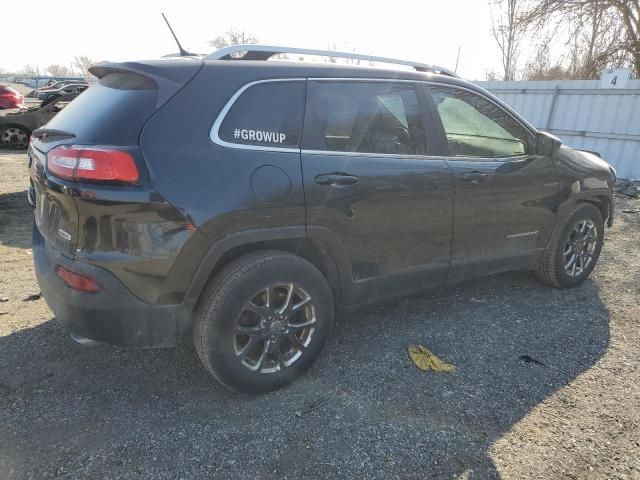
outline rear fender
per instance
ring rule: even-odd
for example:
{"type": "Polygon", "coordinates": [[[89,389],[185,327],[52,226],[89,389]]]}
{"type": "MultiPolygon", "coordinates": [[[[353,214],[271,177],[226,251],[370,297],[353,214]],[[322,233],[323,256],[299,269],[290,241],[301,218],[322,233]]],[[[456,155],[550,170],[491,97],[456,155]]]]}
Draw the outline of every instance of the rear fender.
{"type": "Polygon", "coordinates": [[[309,227],[308,231],[303,225],[286,227],[243,231],[226,236],[213,244],[207,251],[195,273],[185,296],[186,300],[197,300],[202,293],[208,281],[219,269],[223,261],[230,261],[227,254],[245,245],[252,245],[272,242],[277,245],[279,241],[293,241],[297,240],[313,242],[317,254],[323,257],[319,260],[323,265],[323,270],[329,270],[328,279],[334,292],[338,293],[340,298],[348,304],[353,288],[350,269],[346,253],[339,239],[328,229],[321,227],[309,227]]]}

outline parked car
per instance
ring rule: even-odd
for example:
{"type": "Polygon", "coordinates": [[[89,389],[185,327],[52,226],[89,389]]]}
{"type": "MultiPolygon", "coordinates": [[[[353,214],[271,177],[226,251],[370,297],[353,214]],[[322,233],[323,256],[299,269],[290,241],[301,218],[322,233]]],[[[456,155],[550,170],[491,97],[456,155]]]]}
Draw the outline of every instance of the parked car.
{"type": "Polygon", "coordinates": [[[31,133],[36,129],[44,125],[80,94],[77,93],[57,97],[44,107],[40,106],[30,108],[22,111],[9,113],[0,117],[0,146],[5,148],[24,149],[27,147],[31,133]]]}
{"type": "Polygon", "coordinates": [[[42,100],[41,106],[44,106],[56,98],[63,95],[74,94],[78,94],[82,92],[90,86],[86,84],[70,84],[59,89],[43,92],[37,97],[42,100]]]}
{"type": "Polygon", "coordinates": [[[245,45],[226,48],[203,59],[170,59],[129,63],[100,63],[90,69],[101,80],[35,134],[28,154],[31,185],[28,198],[35,207],[33,253],[40,290],[56,315],[80,341],[87,339],[130,347],[173,346],[191,329],[197,354],[208,371],[227,387],[245,392],[263,392],[282,387],[306,370],[319,354],[331,331],[335,310],[379,301],[430,287],[511,270],[532,270],[544,283],[563,289],[581,284],[593,270],[603,245],[604,227],[613,221],[614,168],[596,156],[569,148],[554,137],[538,130],[489,92],[438,67],[387,58],[385,63],[409,65],[417,71],[263,61],[280,53],[317,54],[381,63],[381,58],[342,53],[245,45]]]}
{"type": "Polygon", "coordinates": [[[9,86],[4,84],[0,84],[0,109],[9,109],[20,108],[24,107],[24,96],[16,90],[9,86]]]}
{"type": "MultiPolygon", "coordinates": [[[[69,86],[74,85],[81,85],[88,86],[88,83],[84,81],[72,80],[68,80],[64,81],[59,81],[51,85],[35,90],[35,97],[42,100],[47,94],[52,92],[59,91],[69,86]]],[[[66,93],[71,93],[70,91],[66,93]]]]}
{"type": "Polygon", "coordinates": [[[40,91],[48,88],[57,83],[59,82],[53,79],[48,81],[44,84],[38,88],[32,90],[28,92],[25,96],[31,98],[37,97],[37,95],[40,91]]]}

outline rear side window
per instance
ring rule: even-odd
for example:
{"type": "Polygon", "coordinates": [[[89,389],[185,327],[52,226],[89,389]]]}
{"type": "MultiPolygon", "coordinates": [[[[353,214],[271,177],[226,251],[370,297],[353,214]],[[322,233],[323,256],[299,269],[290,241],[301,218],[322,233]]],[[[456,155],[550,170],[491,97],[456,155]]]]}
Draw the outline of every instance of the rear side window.
{"type": "Polygon", "coordinates": [[[311,150],[381,154],[422,155],[426,153],[425,132],[420,109],[414,85],[407,83],[318,81],[309,83],[303,148],[311,150]]]}
{"type": "Polygon", "coordinates": [[[496,158],[517,156],[529,153],[530,136],[522,125],[500,107],[479,95],[465,90],[436,86],[429,86],[430,90],[442,122],[451,154],[460,157],[491,157],[496,158]]]}
{"type": "Polygon", "coordinates": [[[229,143],[274,148],[298,148],[300,144],[304,106],[305,86],[304,81],[275,81],[255,84],[245,89],[234,102],[221,123],[218,130],[218,137],[223,141],[229,143]]]}

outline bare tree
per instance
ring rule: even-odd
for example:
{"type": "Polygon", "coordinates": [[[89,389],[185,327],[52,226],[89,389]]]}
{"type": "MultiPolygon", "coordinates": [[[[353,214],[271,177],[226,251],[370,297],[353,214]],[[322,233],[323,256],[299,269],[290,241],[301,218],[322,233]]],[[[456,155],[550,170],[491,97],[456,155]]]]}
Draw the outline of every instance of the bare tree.
{"type": "Polygon", "coordinates": [[[91,65],[95,63],[93,59],[87,56],[81,55],[83,56],[75,56],[74,58],[73,65],[79,70],[82,77],[86,79],[90,79],[91,75],[88,70],[91,65]]]}
{"type": "Polygon", "coordinates": [[[503,70],[503,80],[514,80],[516,76],[518,62],[520,51],[520,45],[523,38],[527,31],[528,25],[526,18],[527,6],[528,2],[525,0],[490,0],[489,3],[492,21],[492,34],[500,50],[503,70]]]}
{"type": "Polygon", "coordinates": [[[252,35],[236,27],[229,29],[224,35],[221,35],[210,41],[209,44],[219,49],[234,45],[255,44],[260,43],[258,39],[252,35]]]}
{"type": "Polygon", "coordinates": [[[628,65],[632,67],[636,75],[640,77],[640,0],[537,0],[524,16],[526,22],[537,25],[534,30],[538,33],[552,25],[561,25],[570,32],[566,42],[571,54],[568,61],[567,72],[575,78],[597,78],[604,68],[628,65]]]}
{"type": "Polygon", "coordinates": [[[610,0],[612,8],[616,10],[622,19],[625,26],[625,40],[620,46],[622,50],[626,51],[632,59],[634,70],[637,77],[640,77],[640,0],[610,0]]]}
{"type": "Polygon", "coordinates": [[[39,66],[31,64],[28,64],[23,67],[19,73],[22,75],[27,76],[40,76],[41,72],[39,66]]]}
{"type": "Polygon", "coordinates": [[[553,39],[553,35],[548,32],[537,46],[533,54],[525,66],[523,73],[523,78],[529,80],[543,80],[570,79],[574,77],[570,70],[572,69],[564,65],[562,59],[558,59],[552,60],[551,49],[551,43],[553,39]]]}
{"type": "Polygon", "coordinates": [[[47,70],[51,76],[56,77],[67,77],[71,75],[71,72],[69,68],[63,65],[56,64],[52,64],[47,67],[47,70]]]}

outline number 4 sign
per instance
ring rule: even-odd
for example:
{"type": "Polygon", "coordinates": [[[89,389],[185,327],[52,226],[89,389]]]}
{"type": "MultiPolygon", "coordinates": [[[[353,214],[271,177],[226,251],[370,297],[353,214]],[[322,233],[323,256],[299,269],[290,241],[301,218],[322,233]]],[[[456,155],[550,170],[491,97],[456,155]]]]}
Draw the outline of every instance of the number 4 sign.
{"type": "Polygon", "coordinates": [[[601,77],[600,88],[606,89],[617,88],[625,88],[630,77],[630,69],[626,68],[616,68],[614,69],[610,69],[604,70],[601,77]]]}

